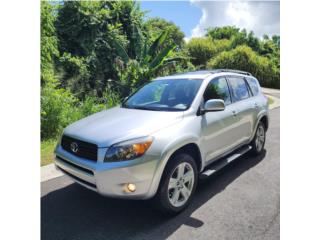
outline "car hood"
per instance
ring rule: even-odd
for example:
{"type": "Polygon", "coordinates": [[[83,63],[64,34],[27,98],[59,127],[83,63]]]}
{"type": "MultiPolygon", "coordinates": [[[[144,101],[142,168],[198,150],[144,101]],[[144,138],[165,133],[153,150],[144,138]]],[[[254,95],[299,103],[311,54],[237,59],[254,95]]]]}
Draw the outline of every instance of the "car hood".
{"type": "Polygon", "coordinates": [[[100,147],[107,147],[115,143],[139,137],[147,136],[161,129],[177,123],[183,119],[183,112],[175,112],[153,111],[135,109],[131,109],[118,107],[107,110],[105,110],[82,119],[70,125],[64,130],[64,134],[85,141],[97,144],[100,147]]]}

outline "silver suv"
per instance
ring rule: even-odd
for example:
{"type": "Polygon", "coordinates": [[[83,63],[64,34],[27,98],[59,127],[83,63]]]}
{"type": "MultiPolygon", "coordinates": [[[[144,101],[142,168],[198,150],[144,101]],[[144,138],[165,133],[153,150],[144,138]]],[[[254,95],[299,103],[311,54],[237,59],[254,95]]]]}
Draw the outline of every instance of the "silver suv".
{"type": "Polygon", "coordinates": [[[209,176],[238,157],[250,150],[255,154],[259,154],[263,151],[268,123],[268,109],[267,98],[262,94],[258,81],[250,73],[239,71],[223,69],[192,72],[158,78],[145,85],[129,97],[119,106],[92,115],[72,124],[65,129],[55,151],[56,156],[55,161],[56,166],[78,183],[102,195],[119,198],[142,199],[153,198],[162,209],[170,213],[178,213],[188,205],[196,188],[198,180],[209,176]]]}

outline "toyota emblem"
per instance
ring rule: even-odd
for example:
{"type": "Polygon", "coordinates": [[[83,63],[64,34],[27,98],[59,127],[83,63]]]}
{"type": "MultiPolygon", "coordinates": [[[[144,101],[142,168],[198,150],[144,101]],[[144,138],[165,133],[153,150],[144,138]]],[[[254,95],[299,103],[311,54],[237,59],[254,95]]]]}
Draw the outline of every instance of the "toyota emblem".
{"type": "Polygon", "coordinates": [[[79,147],[77,143],[76,142],[72,142],[70,145],[70,148],[72,152],[77,153],[79,149],[79,147]]]}

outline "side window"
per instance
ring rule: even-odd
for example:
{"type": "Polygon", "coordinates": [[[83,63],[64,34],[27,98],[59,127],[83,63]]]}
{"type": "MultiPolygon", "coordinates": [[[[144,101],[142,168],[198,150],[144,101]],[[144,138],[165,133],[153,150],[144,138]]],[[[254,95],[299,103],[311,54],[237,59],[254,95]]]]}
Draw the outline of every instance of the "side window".
{"type": "Polygon", "coordinates": [[[257,80],[253,78],[246,78],[251,90],[252,90],[252,92],[254,96],[258,95],[259,91],[259,84],[257,80]]]}
{"type": "Polygon", "coordinates": [[[226,106],[227,105],[231,103],[231,100],[228,86],[225,78],[216,78],[218,79],[213,79],[208,85],[204,93],[204,100],[205,102],[210,99],[220,99],[224,100],[226,106]]]}
{"type": "Polygon", "coordinates": [[[240,77],[230,77],[228,78],[230,85],[231,89],[234,100],[235,101],[239,101],[245,99],[250,97],[247,86],[244,79],[240,77]]]}

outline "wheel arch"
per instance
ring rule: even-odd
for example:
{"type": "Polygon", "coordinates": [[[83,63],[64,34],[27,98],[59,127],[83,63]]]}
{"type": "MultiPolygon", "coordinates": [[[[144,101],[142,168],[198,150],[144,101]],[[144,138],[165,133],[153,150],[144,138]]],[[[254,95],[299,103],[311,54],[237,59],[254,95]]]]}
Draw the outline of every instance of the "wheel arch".
{"type": "Polygon", "coordinates": [[[186,153],[193,157],[196,163],[198,172],[200,172],[202,168],[203,162],[202,164],[202,159],[200,149],[198,145],[195,143],[194,142],[186,144],[179,148],[174,151],[169,158],[166,164],[167,165],[170,160],[171,159],[176,155],[180,153],[186,153]]]}
{"type": "Polygon", "coordinates": [[[266,132],[269,126],[269,117],[268,112],[265,112],[261,113],[258,117],[253,130],[252,135],[250,139],[251,142],[254,137],[259,123],[262,122],[264,123],[266,130],[265,128],[266,132]]]}
{"type": "Polygon", "coordinates": [[[201,171],[203,167],[202,156],[201,150],[196,140],[197,139],[190,139],[186,140],[182,141],[178,144],[174,144],[175,147],[169,148],[163,153],[163,156],[161,161],[159,161],[158,169],[153,179],[152,186],[149,191],[149,197],[151,197],[155,195],[159,187],[163,174],[168,163],[176,154],[183,152],[190,154],[194,159],[196,163],[198,172],[202,172],[201,171]]]}
{"type": "Polygon", "coordinates": [[[267,116],[268,115],[263,115],[259,120],[259,122],[262,122],[264,124],[266,132],[268,130],[269,124],[269,120],[267,116]]]}

